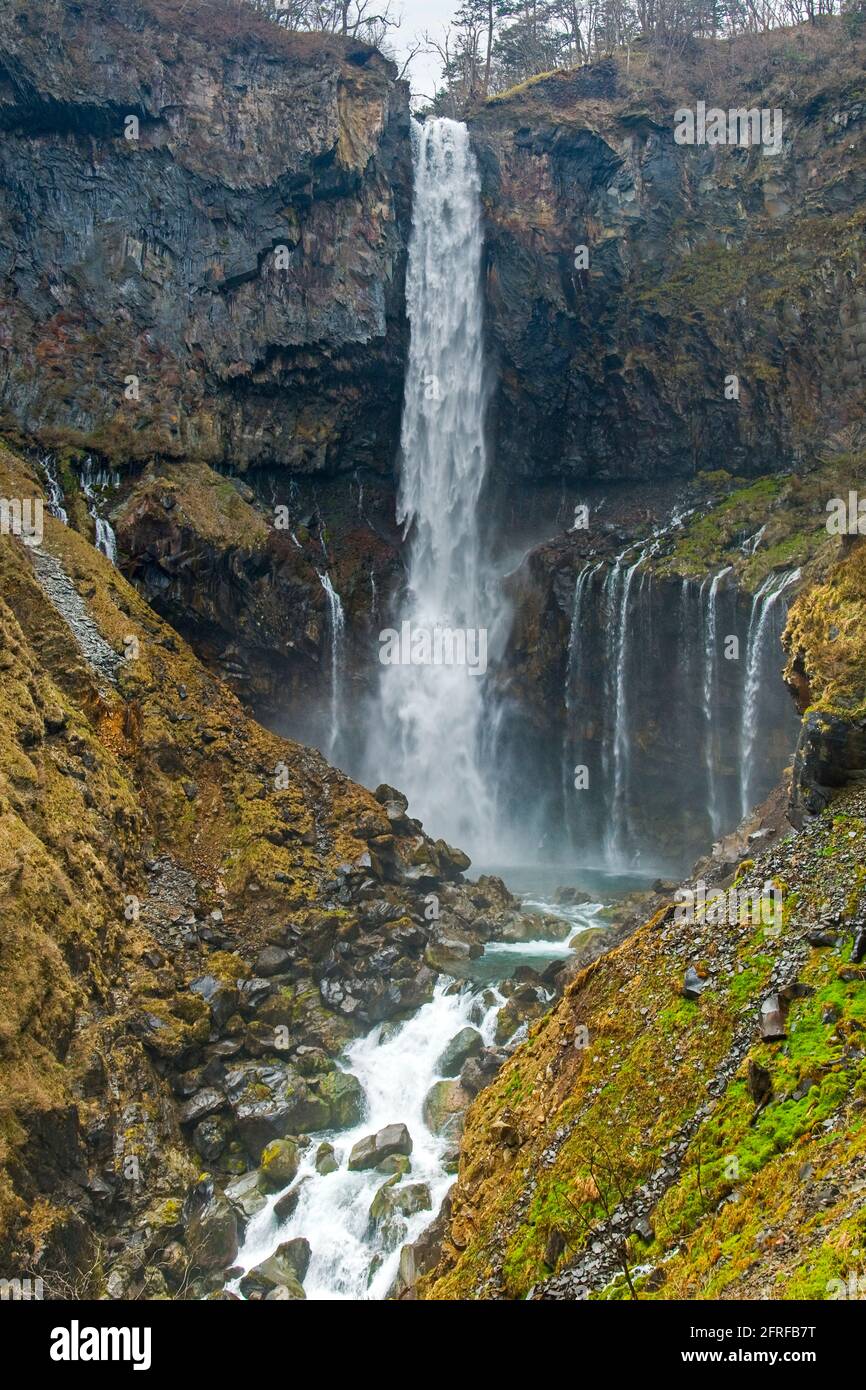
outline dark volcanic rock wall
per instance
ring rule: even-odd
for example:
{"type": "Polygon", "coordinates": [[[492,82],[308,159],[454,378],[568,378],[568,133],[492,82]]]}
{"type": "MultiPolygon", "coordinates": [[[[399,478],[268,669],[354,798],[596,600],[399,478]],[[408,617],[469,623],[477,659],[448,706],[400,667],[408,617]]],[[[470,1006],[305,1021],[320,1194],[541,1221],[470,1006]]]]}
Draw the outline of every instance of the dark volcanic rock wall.
{"type": "Polygon", "coordinates": [[[365,45],[314,35],[288,35],[244,8],[215,3],[190,10],[159,0],[129,7],[114,0],[36,0],[26,5],[15,0],[0,15],[0,405],[17,425],[48,443],[94,447],[118,461],[157,454],[230,462],[234,468],[273,462],[304,473],[362,466],[390,470],[398,435],[404,353],[403,270],[411,175],[407,91],[387,62],[365,45]],[[125,398],[130,376],[139,377],[139,400],[125,398]],[[138,138],[125,138],[130,116],[138,121],[138,138]]]}
{"type": "Polygon", "coordinates": [[[663,78],[646,67],[628,74],[613,61],[575,72],[554,74],[487,103],[470,122],[482,173],[488,236],[488,327],[498,375],[494,402],[495,468],[501,478],[650,478],[717,468],[750,474],[798,463],[837,432],[863,426],[866,376],[866,288],[862,255],[866,172],[862,86],[863,53],[847,40],[820,39],[835,48],[816,57],[803,30],[787,38],[767,38],[747,52],[748,73],[725,72],[714,49],[715,76],[698,68],[663,78]],[[785,144],[777,157],[752,149],[675,145],[673,111],[698,99],[724,106],[782,108],[785,144]],[[739,376],[740,400],[725,400],[725,376],[739,376]],[[577,246],[589,247],[589,271],[574,265],[577,246]]]}

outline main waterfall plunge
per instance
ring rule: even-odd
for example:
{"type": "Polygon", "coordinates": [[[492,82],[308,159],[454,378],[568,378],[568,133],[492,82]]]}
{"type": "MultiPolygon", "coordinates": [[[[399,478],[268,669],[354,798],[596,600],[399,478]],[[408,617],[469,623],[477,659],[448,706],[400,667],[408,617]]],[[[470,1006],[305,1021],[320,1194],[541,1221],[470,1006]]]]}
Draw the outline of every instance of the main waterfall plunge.
{"type": "MultiPolygon", "coordinates": [[[[397,517],[409,538],[406,592],[394,615],[395,630],[408,622],[413,634],[431,634],[438,628],[495,641],[500,619],[492,577],[482,557],[477,508],[488,465],[483,425],[486,405],[481,274],[482,230],[478,174],[465,125],[441,118],[413,127],[415,166],[414,212],[408,262],[407,307],[411,331],[401,435],[402,462],[397,517]]],[[[488,847],[494,809],[481,758],[484,714],[484,677],[459,664],[393,664],[382,667],[379,696],[366,761],[367,780],[392,782],[408,795],[413,812],[430,832],[477,852],[488,847]]]]}
{"type": "MultiPolygon", "coordinates": [[[[504,866],[539,861],[619,871],[686,871],[698,853],[727,831],[775,784],[794,743],[796,716],[779,674],[781,628],[790,576],[772,574],[753,599],[739,590],[726,568],[702,582],[656,581],[646,563],[675,526],[627,546],[618,557],[591,559],[578,573],[556,691],[545,680],[515,703],[510,685],[514,637],[503,577],[482,541],[479,510],[488,471],[482,277],[483,229],[477,168],[465,126],[441,118],[413,126],[415,190],[407,276],[407,309],[411,330],[401,433],[401,462],[397,517],[407,539],[407,581],[390,606],[391,631],[484,633],[490,670],[486,676],[456,665],[414,661],[380,666],[363,759],[349,768],[372,786],[384,780],[403,790],[428,833],[467,849],[475,861],[504,866]],[[577,792],[573,774],[584,765],[589,784],[577,792]],[[732,635],[740,648],[734,661],[721,648],[732,635]]],[[[334,597],[331,593],[331,755],[339,716],[334,597]]]]}

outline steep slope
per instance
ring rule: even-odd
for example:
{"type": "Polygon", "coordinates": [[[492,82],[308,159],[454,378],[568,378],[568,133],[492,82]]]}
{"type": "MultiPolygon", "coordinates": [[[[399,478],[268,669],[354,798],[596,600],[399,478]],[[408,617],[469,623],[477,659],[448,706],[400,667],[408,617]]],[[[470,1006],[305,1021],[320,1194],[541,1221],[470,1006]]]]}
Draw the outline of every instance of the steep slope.
{"type": "MultiPolygon", "coordinates": [[[[238,1248],[246,1210],[222,1189],[257,1166],[269,1141],[352,1122],[360,1097],[332,1060],[346,1041],[379,1020],[400,1017],[431,995],[435,975],[424,956],[442,933],[480,944],[513,901],[496,880],[465,888],[459,879],[467,857],[425,837],[397,791],[383,787],[377,798],[330,768],[316,752],[274,737],[245,716],[236,700],[85,539],[46,514],[44,543],[28,547],[15,534],[0,537],[0,702],[0,1251],[4,1271],[43,1276],[51,1292],[142,1296],[199,1294],[219,1285],[238,1248]]],[[[0,496],[40,498],[36,470],[4,449],[0,455],[0,496]]]]}

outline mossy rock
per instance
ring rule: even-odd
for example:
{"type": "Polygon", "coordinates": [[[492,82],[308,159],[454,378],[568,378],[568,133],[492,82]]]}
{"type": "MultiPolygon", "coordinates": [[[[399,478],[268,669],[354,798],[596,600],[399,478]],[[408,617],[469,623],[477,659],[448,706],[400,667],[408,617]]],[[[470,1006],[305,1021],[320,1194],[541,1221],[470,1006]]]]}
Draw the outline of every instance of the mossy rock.
{"type": "Polygon", "coordinates": [[[277,1191],[288,1186],[296,1176],[299,1166],[298,1142],[293,1138],[276,1139],[265,1146],[262,1152],[258,1174],[258,1181],[264,1191],[277,1191]]]}
{"type": "Polygon", "coordinates": [[[330,1109],[330,1127],[337,1129],[349,1129],[359,1124],[364,1114],[365,1100],[363,1089],[357,1078],[350,1074],[340,1071],[333,1071],[317,1083],[318,1094],[330,1109]]]}

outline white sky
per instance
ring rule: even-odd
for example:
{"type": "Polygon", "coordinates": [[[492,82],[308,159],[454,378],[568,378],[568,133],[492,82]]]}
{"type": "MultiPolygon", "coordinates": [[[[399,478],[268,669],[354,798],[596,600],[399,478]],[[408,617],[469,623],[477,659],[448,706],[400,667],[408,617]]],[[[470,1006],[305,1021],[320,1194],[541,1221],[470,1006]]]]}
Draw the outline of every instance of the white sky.
{"type": "MultiPolygon", "coordinates": [[[[459,0],[394,0],[393,12],[403,16],[400,30],[392,30],[389,35],[390,43],[398,57],[400,67],[412,45],[420,40],[425,31],[440,37],[444,27],[451,19],[459,4],[459,0]]],[[[419,54],[414,59],[406,75],[411,82],[413,93],[431,97],[439,84],[441,65],[438,55],[419,54]]]]}

